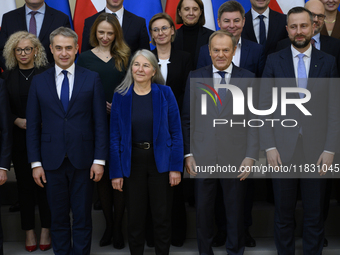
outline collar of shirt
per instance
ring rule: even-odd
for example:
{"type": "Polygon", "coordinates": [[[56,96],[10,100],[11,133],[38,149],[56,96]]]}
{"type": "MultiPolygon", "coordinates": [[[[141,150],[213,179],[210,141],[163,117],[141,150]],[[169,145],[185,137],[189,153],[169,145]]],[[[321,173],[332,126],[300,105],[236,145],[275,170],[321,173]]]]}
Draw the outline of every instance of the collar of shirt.
{"type": "MultiPolygon", "coordinates": [[[[298,63],[299,61],[298,54],[302,54],[300,52],[293,47],[293,45],[291,45],[292,56],[293,58],[294,72],[297,83],[298,83],[297,78],[298,80],[298,63]]],[[[306,55],[303,58],[304,63],[307,76],[308,78],[309,74],[310,65],[311,59],[312,46],[313,47],[310,43],[310,47],[304,52],[302,53],[306,55]]]]}
{"type": "MultiPolygon", "coordinates": [[[[59,99],[61,99],[60,98],[62,83],[64,79],[64,74],[61,72],[65,69],[60,68],[59,66],[55,65],[55,74],[56,88],[59,99]]],[[[75,65],[74,63],[67,69],[66,70],[68,71],[69,87],[69,99],[71,99],[72,94],[73,90],[75,74],[75,65]]]]}
{"type": "MultiPolygon", "coordinates": [[[[228,68],[225,68],[227,69],[221,71],[227,72],[226,73],[225,79],[227,84],[229,83],[231,75],[233,68],[233,63],[231,63],[228,68]]],[[[218,82],[219,84],[222,79],[222,77],[217,73],[221,70],[218,70],[214,65],[212,65],[213,77],[214,79],[218,79],[218,82]]],[[[215,85],[215,80],[214,83],[215,85]]]]}
{"type": "MultiPolygon", "coordinates": [[[[122,6],[123,7],[116,12],[113,12],[115,13],[120,24],[122,26],[123,17],[124,11],[124,7],[122,6]]],[[[106,7],[105,8],[105,12],[108,13],[113,13],[112,11],[106,7]]]]}
{"type": "MultiPolygon", "coordinates": [[[[43,14],[44,16],[46,9],[46,7],[45,2],[42,7],[36,11],[40,14],[43,14]]],[[[26,4],[25,7],[25,12],[27,16],[28,14],[31,18],[31,16],[30,12],[33,11],[33,9],[32,11],[29,7],[28,8],[26,4]]]]}
{"type": "MultiPolygon", "coordinates": [[[[258,18],[259,15],[261,15],[252,8],[251,7],[251,12],[253,20],[253,21],[257,18],[258,18]]],[[[265,18],[269,19],[269,7],[267,7],[266,11],[265,11],[261,14],[265,16],[265,18]]]]}
{"type": "MultiPolygon", "coordinates": [[[[292,54],[293,58],[299,56],[297,55],[301,53],[302,52],[300,52],[293,47],[293,45],[291,45],[292,54]]],[[[304,52],[301,54],[305,54],[305,57],[306,55],[309,59],[311,56],[312,47],[310,43],[310,45],[309,48],[304,52]]]]}

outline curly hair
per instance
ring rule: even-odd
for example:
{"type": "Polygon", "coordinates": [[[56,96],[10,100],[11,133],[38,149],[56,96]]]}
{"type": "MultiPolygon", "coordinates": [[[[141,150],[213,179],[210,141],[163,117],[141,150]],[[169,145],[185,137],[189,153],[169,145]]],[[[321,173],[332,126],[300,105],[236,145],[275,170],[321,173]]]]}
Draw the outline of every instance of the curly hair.
{"type": "Polygon", "coordinates": [[[11,35],[8,39],[4,47],[3,53],[3,57],[4,57],[6,62],[5,63],[7,69],[10,70],[14,69],[18,64],[18,62],[15,56],[15,54],[14,50],[17,46],[20,41],[25,39],[29,39],[37,51],[35,56],[34,59],[34,63],[35,67],[39,68],[47,65],[48,63],[46,56],[45,50],[38,38],[34,35],[25,31],[20,31],[11,35]]]}
{"type": "Polygon", "coordinates": [[[124,40],[123,33],[122,29],[117,18],[113,14],[105,13],[101,13],[96,19],[93,24],[91,28],[90,35],[90,43],[92,47],[96,47],[100,44],[97,38],[97,28],[100,23],[104,21],[108,22],[112,27],[114,31],[115,38],[111,46],[110,52],[115,61],[115,66],[117,70],[122,71],[123,69],[127,69],[131,52],[129,47],[124,40]]]}

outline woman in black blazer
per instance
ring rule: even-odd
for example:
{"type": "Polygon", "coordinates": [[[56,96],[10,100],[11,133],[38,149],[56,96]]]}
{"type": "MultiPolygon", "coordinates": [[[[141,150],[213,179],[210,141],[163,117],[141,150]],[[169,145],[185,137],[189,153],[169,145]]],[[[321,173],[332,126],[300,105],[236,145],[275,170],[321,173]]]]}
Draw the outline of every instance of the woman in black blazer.
{"type": "Polygon", "coordinates": [[[177,6],[176,17],[176,24],[184,24],[178,29],[177,33],[176,38],[173,44],[174,49],[183,50],[190,53],[192,58],[193,64],[193,68],[197,66],[200,48],[204,45],[208,44],[209,38],[214,31],[202,26],[205,24],[204,7],[202,0],[180,0],[177,6]]]}
{"type": "Polygon", "coordinates": [[[14,33],[10,36],[4,48],[4,56],[7,69],[3,75],[9,96],[13,124],[13,140],[12,159],[17,181],[21,219],[21,228],[26,231],[26,241],[25,246],[27,251],[33,251],[37,249],[37,243],[35,231],[35,206],[37,197],[40,215],[41,227],[40,244],[39,246],[41,250],[47,250],[51,248],[51,241],[49,228],[51,223],[51,217],[46,195],[45,189],[36,185],[32,176],[31,165],[28,163],[26,145],[26,109],[28,93],[33,76],[46,70],[47,60],[45,51],[39,40],[36,36],[24,31],[14,33]]]}
{"type": "MultiPolygon", "coordinates": [[[[176,29],[172,19],[167,13],[158,13],[152,17],[149,23],[149,34],[150,32],[152,42],[156,47],[152,52],[156,55],[160,69],[167,86],[171,87],[180,110],[181,110],[182,106],[186,83],[187,78],[189,73],[192,68],[192,63],[190,53],[174,49],[171,44],[175,40],[176,29]]],[[[186,236],[186,215],[183,191],[183,186],[181,183],[174,188],[174,195],[172,211],[172,234],[171,243],[175,246],[182,246],[186,236]]],[[[152,243],[152,233],[148,232],[147,236],[148,244],[152,243]]],[[[151,226],[151,222],[146,225],[151,226]]],[[[148,231],[153,229],[148,227],[148,231]]]]}

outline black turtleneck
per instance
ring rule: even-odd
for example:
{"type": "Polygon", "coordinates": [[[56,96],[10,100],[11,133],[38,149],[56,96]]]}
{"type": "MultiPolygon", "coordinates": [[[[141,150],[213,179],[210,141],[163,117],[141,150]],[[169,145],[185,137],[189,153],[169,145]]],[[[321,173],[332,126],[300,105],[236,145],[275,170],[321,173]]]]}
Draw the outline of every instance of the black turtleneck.
{"type": "Polygon", "coordinates": [[[193,59],[195,59],[198,36],[200,26],[197,22],[195,25],[191,26],[187,26],[183,24],[182,29],[183,27],[183,50],[190,53],[193,59]]]}

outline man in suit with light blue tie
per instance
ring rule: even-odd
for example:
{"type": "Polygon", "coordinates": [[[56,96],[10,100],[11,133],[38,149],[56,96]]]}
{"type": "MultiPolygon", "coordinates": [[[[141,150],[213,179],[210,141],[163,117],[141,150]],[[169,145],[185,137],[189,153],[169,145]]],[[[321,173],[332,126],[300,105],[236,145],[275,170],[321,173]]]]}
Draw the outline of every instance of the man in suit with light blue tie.
{"type": "Polygon", "coordinates": [[[77,35],[70,28],[60,27],[51,33],[50,38],[51,43],[50,47],[55,61],[55,66],[33,78],[28,98],[27,117],[27,143],[28,159],[32,166],[34,180],[40,187],[46,185],[47,196],[51,212],[51,234],[54,253],[59,255],[78,255],[90,254],[92,229],[91,208],[92,203],[93,181],[98,182],[102,177],[108,152],[108,134],[105,99],[103,89],[98,74],[75,65],[74,60],[78,50],[77,35]],[[69,214],[71,209],[73,217],[72,227],[71,229],[69,214]]]}
{"type": "Polygon", "coordinates": [[[307,101],[302,105],[308,112],[304,112],[294,105],[287,106],[286,114],[282,113],[282,102],[278,102],[278,107],[272,114],[266,115],[262,119],[286,119],[295,120],[297,124],[293,127],[285,127],[280,124],[273,125],[266,123],[260,130],[260,149],[265,150],[269,165],[274,167],[283,166],[292,167],[296,166],[297,172],[292,174],[276,172],[272,174],[275,205],[275,242],[279,254],[295,254],[294,230],[295,226],[294,216],[297,197],[297,190],[300,183],[302,202],[304,210],[303,229],[303,248],[304,254],[321,254],[323,248],[324,232],[323,211],[326,183],[325,175],[334,158],[334,153],[338,151],[338,144],[340,132],[340,90],[333,78],[338,76],[335,58],[312,47],[311,42],[314,27],[312,12],[302,7],[294,7],[287,13],[287,31],[292,45],[274,54],[269,55],[263,73],[263,77],[271,79],[261,82],[259,109],[266,110],[272,107],[272,89],[276,88],[281,92],[283,88],[293,89],[300,88],[307,89],[306,96],[302,93],[287,93],[288,100],[307,101]],[[315,169],[315,172],[310,173],[304,169],[315,169]],[[316,165],[321,165],[325,171],[319,170],[316,165]],[[283,78],[293,78],[288,80],[283,78]]]}

